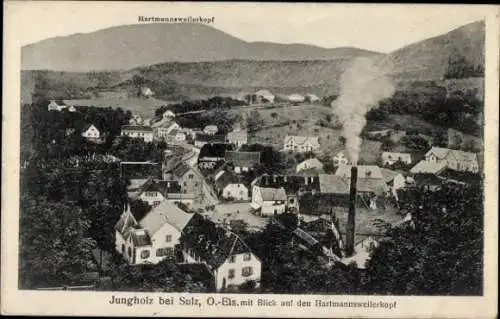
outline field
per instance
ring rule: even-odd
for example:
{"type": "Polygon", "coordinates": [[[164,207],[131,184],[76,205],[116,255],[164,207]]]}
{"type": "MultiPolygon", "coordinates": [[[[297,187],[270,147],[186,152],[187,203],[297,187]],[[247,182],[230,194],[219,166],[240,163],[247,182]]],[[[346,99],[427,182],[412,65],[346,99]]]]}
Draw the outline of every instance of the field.
{"type": "Polygon", "coordinates": [[[165,101],[157,99],[144,99],[134,98],[132,99],[90,99],[68,100],[64,100],[64,102],[70,105],[81,106],[109,107],[116,108],[120,107],[124,110],[130,110],[134,114],[138,114],[145,118],[153,118],[156,109],[163,105],[178,103],[175,101],[165,101]]]}

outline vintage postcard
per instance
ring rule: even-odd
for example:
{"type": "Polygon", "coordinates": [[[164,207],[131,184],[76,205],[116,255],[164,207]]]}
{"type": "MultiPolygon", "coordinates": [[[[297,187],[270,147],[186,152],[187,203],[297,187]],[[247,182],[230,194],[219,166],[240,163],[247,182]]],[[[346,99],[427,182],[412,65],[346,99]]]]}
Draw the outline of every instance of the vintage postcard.
{"type": "Polygon", "coordinates": [[[25,315],[245,317],[468,318],[493,318],[497,316],[499,6],[277,3],[8,1],[4,3],[1,296],[2,314],[25,315]]]}

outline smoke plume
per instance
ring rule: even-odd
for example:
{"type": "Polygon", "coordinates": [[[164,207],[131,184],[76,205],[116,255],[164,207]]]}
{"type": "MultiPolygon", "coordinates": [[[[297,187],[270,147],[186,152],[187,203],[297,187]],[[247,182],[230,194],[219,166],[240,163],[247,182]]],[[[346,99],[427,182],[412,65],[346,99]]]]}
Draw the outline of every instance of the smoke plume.
{"type": "Polygon", "coordinates": [[[343,127],[342,131],[342,135],[346,140],[346,147],[349,158],[353,165],[356,165],[358,161],[362,142],[360,135],[366,123],[365,115],[373,108],[378,106],[379,101],[392,96],[395,90],[393,83],[388,75],[390,68],[388,61],[382,60],[376,62],[368,58],[356,58],[350,68],[346,69],[342,75],[340,85],[341,85],[339,97],[332,103],[333,113],[337,116],[343,127]]]}

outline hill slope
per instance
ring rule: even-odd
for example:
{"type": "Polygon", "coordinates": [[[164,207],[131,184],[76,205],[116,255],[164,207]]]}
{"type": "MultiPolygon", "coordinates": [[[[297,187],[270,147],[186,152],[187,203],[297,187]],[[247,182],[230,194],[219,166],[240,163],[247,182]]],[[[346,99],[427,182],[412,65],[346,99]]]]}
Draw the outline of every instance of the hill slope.
{"type": "Polygon", "coordinates": [[[480,65],[484,67],[485,33],[485,25],[484,21],[476,21],[453,30],[447,33],[406,46],[389,54],[389,57],[395,65],[395,69],[394,73],[404,78],[433,79],[440,79],[444,74],[450,56],[457,54],[464,56],[467,61],[473,65],[480,65]]]}
{"type": "Polygon", "coordinates": [[[22,69],[29,70],[88,71],[93,70],[125,70],[136,67],[174,61],[179,62],[191,62],[216,61],[236,59],[255,60],[302,60],[335,59],[341,57],[372,56],[379,53],[353,48],[340,48],[328,49],[310,45],[300,44],[280,44],[264,42],[246,42],[209,26],[200,24],[139,24],[113,27],[86,34],[79,34],[48,39],[22,47],[22,69]]]}

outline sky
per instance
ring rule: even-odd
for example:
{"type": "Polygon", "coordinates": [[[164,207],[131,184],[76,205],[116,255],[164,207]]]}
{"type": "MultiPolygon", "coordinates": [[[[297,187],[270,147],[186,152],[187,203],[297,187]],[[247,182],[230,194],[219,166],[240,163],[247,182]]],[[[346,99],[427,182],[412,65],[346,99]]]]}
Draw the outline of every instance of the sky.
{"type": "Polygon", "coordinates": [[[11,27],[17,27],[18,42],[21,46],[56,36],[63,36],[78,33],[86,33],[113,26],[138,23],[138,16],[173,17],[214,17],[213,27],[246,41],[265,41],[283,43],[305,43],[329,48],[347,46],[355,47],[382,52],[389,52],[411,43],[444,33],[462,25],[482,19],[491,7],[486,6],[434,5],[349,4],[267,3],[212,3],[126,2],[67,2],[24,1],[7,3],[7,14],[11,15],[11,27]]]}

